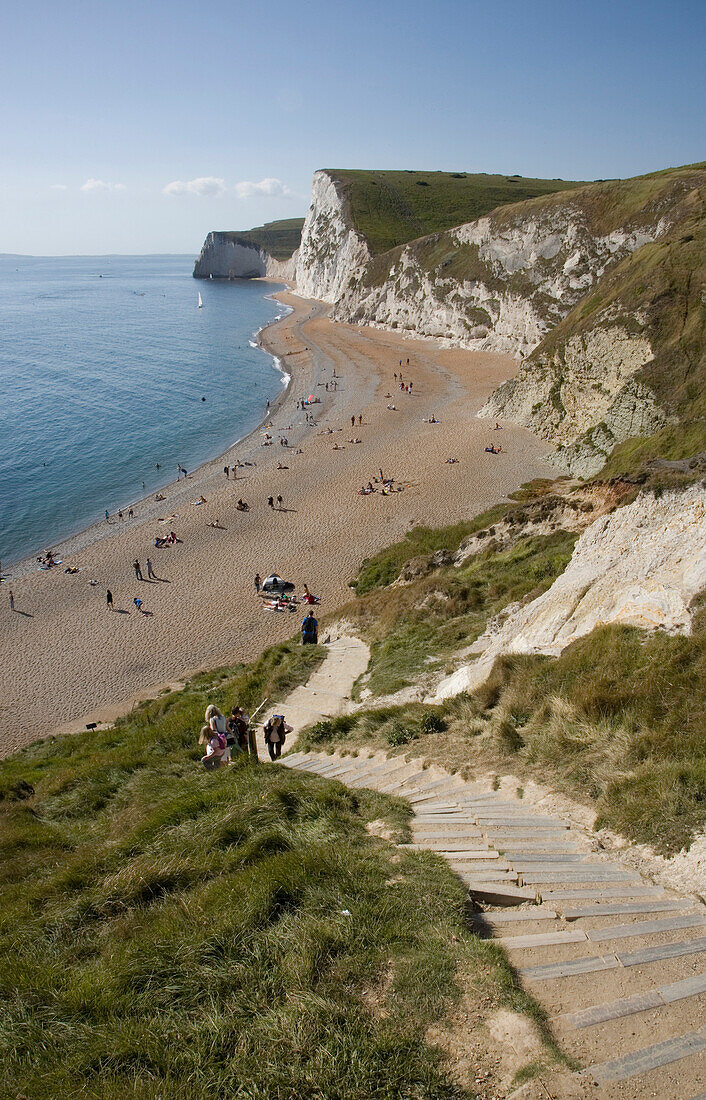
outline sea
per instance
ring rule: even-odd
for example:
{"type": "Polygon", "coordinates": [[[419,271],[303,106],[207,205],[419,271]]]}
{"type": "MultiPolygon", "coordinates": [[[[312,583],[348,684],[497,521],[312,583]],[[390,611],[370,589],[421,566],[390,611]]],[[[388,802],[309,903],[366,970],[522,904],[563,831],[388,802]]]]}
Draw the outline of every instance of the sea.
{"type": "Polygon", "coordinates": [[[283,288],[255,281],[222,282],[192,279],[192,256],[27,257],[2,255],[0,261],[0,558],[3,568],[74,533],[176,479],[178,463],[189,471],[219,454],[255,428],[288,379],[277,360],[256,346],[257,333],[287,310],[269,296],[283,288]]]}

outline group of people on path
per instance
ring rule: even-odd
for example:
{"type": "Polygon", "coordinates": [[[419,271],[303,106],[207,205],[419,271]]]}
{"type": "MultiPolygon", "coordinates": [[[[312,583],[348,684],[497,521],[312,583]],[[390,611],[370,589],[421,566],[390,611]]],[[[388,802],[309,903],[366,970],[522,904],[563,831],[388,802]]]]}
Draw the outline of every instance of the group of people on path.
{"type": "MultiPolygon", "coordinates": [[[[208,705],[205,714],[205,724],[200,731],[199,744],[207,746],[205,754],[200,761],[207,770],[214,770],[219,767],[232,763],[233,756],[243,753],[257,759],[257,751],[254,734],[250,727],[250,717],[242,707],[236,705],[232,708],[230,716],[226,718],[216,705],[208,705]]],[[[273,714],[263,726],[264,739],[271,761],[280,757],[288,734],[292,732],[292,727],[287,724],[283,715],[273,714]]]]}

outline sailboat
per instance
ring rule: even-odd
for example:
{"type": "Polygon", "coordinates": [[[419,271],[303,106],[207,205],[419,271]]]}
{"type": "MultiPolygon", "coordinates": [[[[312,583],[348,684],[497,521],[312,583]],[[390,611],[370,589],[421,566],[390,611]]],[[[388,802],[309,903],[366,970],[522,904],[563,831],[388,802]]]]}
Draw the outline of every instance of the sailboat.
{"type": "Polygon", "coordinates": [[[199,309],[203,308],[203,304],[200,292],[198,294],[198,307],[199,309]]]}

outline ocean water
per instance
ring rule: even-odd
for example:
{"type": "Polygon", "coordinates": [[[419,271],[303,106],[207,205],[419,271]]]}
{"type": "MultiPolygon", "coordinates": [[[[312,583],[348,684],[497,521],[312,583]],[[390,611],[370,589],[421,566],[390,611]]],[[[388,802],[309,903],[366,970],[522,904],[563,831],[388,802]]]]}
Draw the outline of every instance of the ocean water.
{"type": "Polygon", "coordinates": [[[287,381],[274,359],[252,344],[256,332],[284,312],[282,305],[266,297],[279,288],[255,282],[193,281],[191,256],[33,258],[0,255],[0,558],[5,565],[51,544],[175,479],[179,462],[188,470],[213,457],[253,429],[264,416],[267,399],[273,400],[287,381]],[[196,307],[199,290],[204,308],[196,307]]]}

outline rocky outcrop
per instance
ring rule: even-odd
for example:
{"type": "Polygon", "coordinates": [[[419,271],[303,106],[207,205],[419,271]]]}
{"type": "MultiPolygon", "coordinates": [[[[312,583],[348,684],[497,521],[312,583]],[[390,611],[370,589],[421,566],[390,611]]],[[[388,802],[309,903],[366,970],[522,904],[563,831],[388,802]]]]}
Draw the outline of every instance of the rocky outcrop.
{"type": "Polygon", "coordinates": [[[311,204],[304,223],[301,242],[295,261],[297,291],[303,296],[333,303],[338,302],[350,281],[358,278],[371,257],[365,238],[352,225],[347,204],[336,182],[327,171],[316,171],[312,183],[311,204]]]}
{"type": "Polygon", "coordinates": [[[569,565],[548,591],[523,607],[515,605],[505,617],[500,617],[473,646],[479,656],[473,664],[463,666],[440,683],[435,696],[436,700],[474,689],[487,678],[497,657],[504,653],[558,655],[568,645],[602,625],[615,623],[684,633],[690,632],[692,600],[706,587],[706,491],[700,483],[678,492],[672,491],[659,496],[643,492],[633,502],[595,520],[578,539],[569,565]]]}
{"type": "Polygon", "coordinates": [[[657,404],[653,392],[635,375],[653,359],[650,342],[638,317],[621,315],[617,320],[607,315],[598,315],[593,328],[570,337],[555,350],[533,355],[514,377],[497,389],[477,415],[494,419],[505,418],[525,425],[536,434],[559,446],[547,460],[565,472],[584,477],[594,474],[603,466],[616,443],[638,435],[651,435],[666,425],[668,416],[657,404]]]}
{"type": "Polygon", "coordinates": [[[233,279],[244,279],[267,277],[290,283],[294,280],[295,260],[296,254],[287,260],[277,260],[251,241],[234,233],[214,231],[208,234],[194,266],[193,277],[198,278],[233,279]]]}
{"type": "Polygon", "coordinates": [[[267,270],[267,257],[259,248],[252,243],[231,233],[214,231],[208,234],[194,268],[194,278],[212,278],[224,279],[264,277],[267,270]]]}

